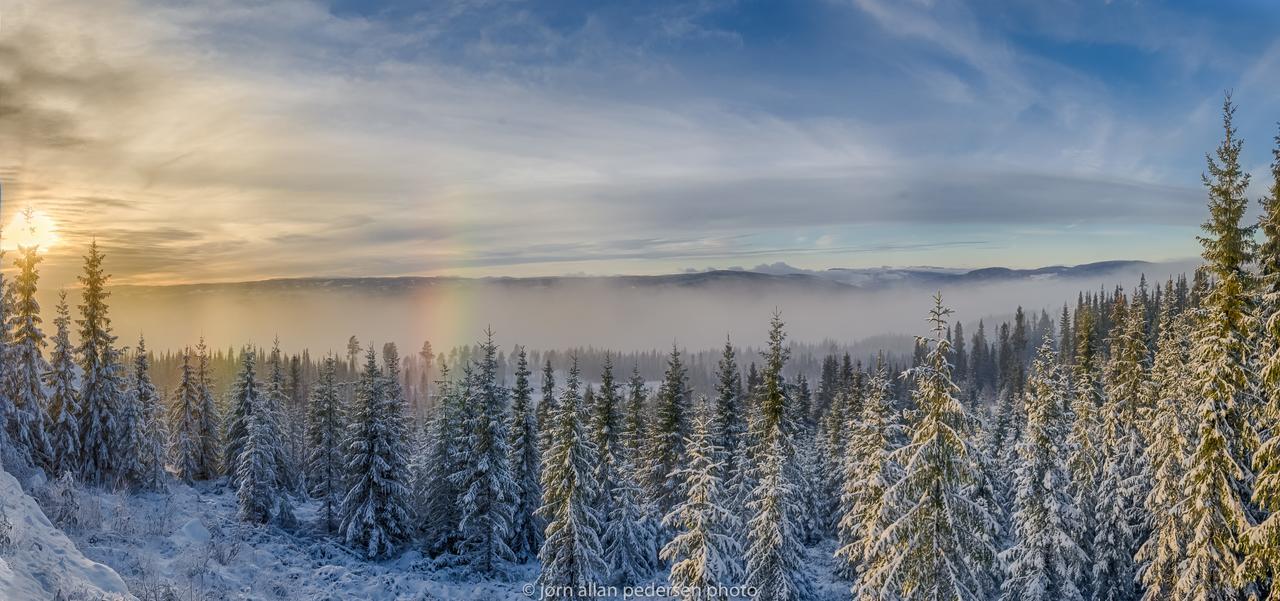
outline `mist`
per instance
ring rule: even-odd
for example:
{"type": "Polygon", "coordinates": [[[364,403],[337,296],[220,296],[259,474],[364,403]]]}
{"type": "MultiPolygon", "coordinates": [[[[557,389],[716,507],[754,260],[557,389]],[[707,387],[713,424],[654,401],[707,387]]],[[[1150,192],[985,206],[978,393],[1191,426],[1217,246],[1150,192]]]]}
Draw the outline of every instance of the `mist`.
{"type": "MultiPolygon", "coordinates": [[[[816,287],[781,281],[760,285],[737,282],[714,282],[696,286],[641,286],[620,278],[557,278],[530,280],[400,279],[296,280],[234,284],[147,287],[121,286],[112,289],[111,309],[117,335],[129,346],[142,334],[153,350],[179,349],[203,338],[214,348],[270,344],[277,336],[286,351],[345,352],[349,336],[356,336],[364,345],[394,342],[406,351],[419,349],[427,339],[438,351],[479,340],[490,327],[503,347],[517,344],[544,349],[591,347],[630,351],[671,348],[708,349],[722,345],[728,334],[738,346],[762,346],[769,320],[775,310],[780,311],[792,341],[850,344],[877,336],[913,336],[927,333],[926,317],[936,291],[955,312],[952,318],[972,327],[979,319],[1004,320],[1019,306],[1033,315],[1043,309],[1056,319],[1064,302],[1074,302],[1079,291],[1135,287],[1143,273],[1152,287],[1174,274],[1192,272],[1193,262],[1148,264],[1089,277],[1050,277],[975,284],[931,286],[907,283],[869,290],[846,287],[816,287]]],[[[45,312],[51,319],[54,297],[46,291],[45,312]]]]}

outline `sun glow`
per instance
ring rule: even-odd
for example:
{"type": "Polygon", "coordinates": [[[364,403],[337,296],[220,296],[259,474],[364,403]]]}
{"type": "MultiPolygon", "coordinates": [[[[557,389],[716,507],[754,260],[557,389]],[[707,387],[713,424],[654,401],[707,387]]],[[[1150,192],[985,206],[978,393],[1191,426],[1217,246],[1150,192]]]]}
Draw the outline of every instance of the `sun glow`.
{"type": "Polygon", "coordinates": [[[43,253],[48,251],[59,242],[60,238],[57,233],[57,224],[50,216],[31,207],[27,207],[16,215],[0,232],[0,248],[7,251],[35,247],[39,252],[43,253]]]}

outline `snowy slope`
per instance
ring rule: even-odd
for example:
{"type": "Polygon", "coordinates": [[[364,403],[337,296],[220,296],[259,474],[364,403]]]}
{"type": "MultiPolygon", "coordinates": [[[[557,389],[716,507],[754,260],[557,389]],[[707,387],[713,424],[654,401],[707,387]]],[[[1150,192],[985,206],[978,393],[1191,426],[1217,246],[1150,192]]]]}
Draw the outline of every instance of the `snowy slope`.
{"type": "Polygon", "coordinates": [[[42,601],[55,598],[58,592],[80,598],[134,600],[121,577],[109,567],[86,558],[63,532],[54,527],[34,499],[27,495],[12,475],[0,468],[0,506],[12,529],[9,533],[10,543],[0,550],[0,598],[9,601],[42,601]]]}

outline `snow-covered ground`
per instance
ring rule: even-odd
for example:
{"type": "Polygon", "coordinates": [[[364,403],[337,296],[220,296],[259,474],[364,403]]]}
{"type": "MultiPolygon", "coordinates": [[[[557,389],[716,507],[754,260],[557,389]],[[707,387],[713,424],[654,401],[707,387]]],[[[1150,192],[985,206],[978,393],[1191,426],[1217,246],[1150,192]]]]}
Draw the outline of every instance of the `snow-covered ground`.
{"type": "MultiPolygon", "coordinates": [[[[78,583],[86,594],[71,601],[104,599],[91,593],[133,594],[141,601],[281,600],[344,601],[529,600],[524,588],[537,578],[537,564],[519,566],[508,580],[477,582],[474,576],[458,568],[440,568],[414,550],[380,563],[367,561],[310,528],[315,521],[315,504],[302,502],[296,509],[299,532],[288,532],[274,526],[247,526],[236,521],[236,496],[218,484],[201,484],[194,487],[172,484],[169,493],[124,494],[87,490],[55,482],[37,492],[46,511],[67,534],[58,531],[7,473],[0,481],[0,496],[13,522],[15,513],[37,527],[19,526],[20,540],[35,541],[48,553],[6,558],[0,569],[0,591],[1,599],[17,601],[53,599],[53,594],[38,575],[58,574],[51,581],[78,583]],[[14,511],[15,498],[24,509],[14,511]]],[[[848,585],[821,577],[815,584],[822,601],[848,598],[848,585]]],[[[812,550],[811,566],[815,574],[829,574],[831,549],[826,545],[812,550]]]]}

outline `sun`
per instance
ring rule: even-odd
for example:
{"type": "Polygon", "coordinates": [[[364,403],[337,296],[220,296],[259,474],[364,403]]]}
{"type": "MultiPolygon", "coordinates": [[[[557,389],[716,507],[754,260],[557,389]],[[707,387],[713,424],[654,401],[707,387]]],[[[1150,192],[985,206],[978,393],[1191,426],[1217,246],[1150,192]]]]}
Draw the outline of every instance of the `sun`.
{"type": "Polygon", "coordinates": [[[18,213],[0,232],[0,249],[7,250],[15,250],[21,248],[36,248],[39,253],[47,252],[60,241],[57,231],[57,224],[49,215],[32,207],[27,207],[18,213]]]}

